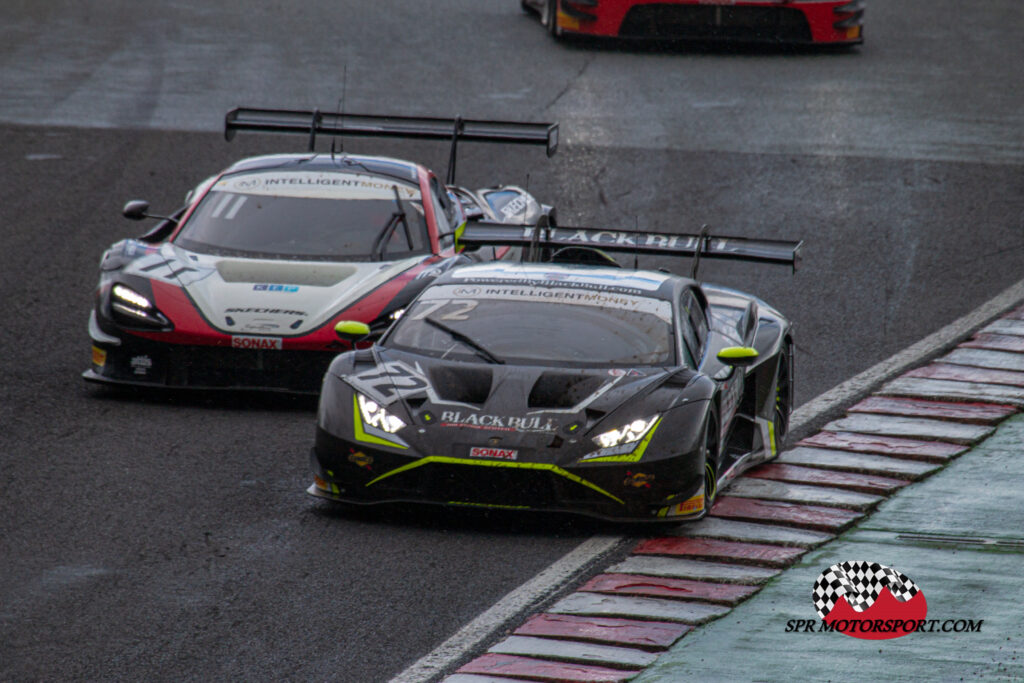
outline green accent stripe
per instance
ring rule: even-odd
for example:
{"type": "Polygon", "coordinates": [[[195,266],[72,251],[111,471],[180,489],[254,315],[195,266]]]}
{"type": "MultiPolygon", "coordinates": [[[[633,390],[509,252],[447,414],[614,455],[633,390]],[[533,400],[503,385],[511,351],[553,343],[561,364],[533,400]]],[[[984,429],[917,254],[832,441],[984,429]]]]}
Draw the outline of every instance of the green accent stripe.
{"type": "Polygon", "coordinates": [[[363,429],[363,425],[359,409],[357,396],[353,393],[354,418],[353,416],[354,432],[354,438],[358,441],[401,449],[408,449],[408,446],[403,445],[366,433],[363,429]]]}
{"type": "Polygon", "coordinates": [[[368,487],[384,479],[421,466],[434,463],[519,469],[542,470],[551,472],[591,489],[625,506],[623,500],[604,490],[592,483],[553,464],[539,463],[481,460],[449,457],[443,456],[427,456],[385,473],[368,482],[365,486],[368,487]]]}
{"type": "Polygon", "coordinates": [[[447,501],[446,505],[457,506],[489,508],[503,509],[526,510],[532,509],[528,506],[494,504],[463,501],[447,501]]]}
{"type": "Polygon", "coordinates": [[[648,433],[645,437],[632,452],[620,455],[612,455],[581,460],[580,462],[586,463],[601,462],[638,462],[642,457],[654,433],[660,424],[662,418],[659,417],[648,433]]]}

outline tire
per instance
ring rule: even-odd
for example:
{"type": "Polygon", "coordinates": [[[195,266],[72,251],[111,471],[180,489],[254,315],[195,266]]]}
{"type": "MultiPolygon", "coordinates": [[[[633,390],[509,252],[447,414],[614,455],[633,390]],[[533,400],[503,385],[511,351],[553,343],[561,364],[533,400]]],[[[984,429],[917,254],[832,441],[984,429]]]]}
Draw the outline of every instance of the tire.
{"type": "Polygon", "coordinates": [[[793,397],[792,376],[792,347],[788,344],[781,353],[776,376],[776,392],[773,419],[777,452],[781,450],[781,443],[788,432],[792,410],[793,397]]]}
{"type": "Polygon", "coordinates": [[[704,433],[703,455],[704,465],[704,479],[705,511],[703,516],[707,516],[710,512],[717,495],[718,451],[717,443],[718,439],[718,428],[714,418],[710,417],[705,424],[704,433]]]}
{"type": "Polygon", "coordinates": [[[558,40],[562,35],[561,29],[557,25],[557,17],[559,0],[547,0],[542,15],[542,22],[547,29],[550,35],[558,40]]]}

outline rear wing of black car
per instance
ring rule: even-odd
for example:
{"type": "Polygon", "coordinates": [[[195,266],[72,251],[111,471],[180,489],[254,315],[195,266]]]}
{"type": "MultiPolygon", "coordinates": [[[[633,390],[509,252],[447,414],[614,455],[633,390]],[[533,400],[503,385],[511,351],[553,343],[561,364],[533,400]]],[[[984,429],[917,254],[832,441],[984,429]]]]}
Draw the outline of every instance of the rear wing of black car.
{"type": "Polygon", "coordinates": [[[523,259],[527,261],[538,260],[544,249],[557,254],[560,249],[578,248],[610,252],[683,256],[694,256],[693,274],[695,278],[700,258],[725,259],[788,265],[795,271],[799,265],[802,241],[769,240],[740,237],[711,236],[705,226],[699,234],[680,234],[581,227],[515,226],[486,222],[468,223],[457,241],[459,246],[471,250],[484,246],[511,246],[524,247],[523,259]]]}
{"type": "Polygon", "coordinates": [[[242,131],[308,135],[309,139],[309,150],[314,151],[316,136],[320,134],[355,137],[373,137],[419,139],[451,140],[451,148],[447,183],[453,185],[457,144],[461,141],[539,145],[545,145],[548,158],[554,155],[558,146],[558,124],[448,118],[371,115],[276,109],[236,108],[227,113],[225,119],[225,138],[230,142],[238,131],[242,131]]]}

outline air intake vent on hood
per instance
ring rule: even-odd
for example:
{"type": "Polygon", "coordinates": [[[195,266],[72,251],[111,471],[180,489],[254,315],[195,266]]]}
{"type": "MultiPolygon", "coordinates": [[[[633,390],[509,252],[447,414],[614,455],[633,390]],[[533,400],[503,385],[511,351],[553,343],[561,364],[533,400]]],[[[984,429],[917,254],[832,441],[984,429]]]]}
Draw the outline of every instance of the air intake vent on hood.
{"type": "Polygon", "coordinates": [[[223,281],[231,283],[270,283],[274,284],[327,287],[333,286],[354,274],[358,268],[349,264],[313,263],[265,262],[245,260],[231,260],[225,259],[217,262],[216,267],[223,281]]]}
{"type": "Polygon", "coordinates": [[[449,366],[432,367],[429,372],[432,385],[440,399],[472,404],[481,404],[485,403],[490,394],[493,376],[491,370],[484,368],[457,368],[449,366]]]}
{"type": "Polygon", "coordinates": [[[541,409],[546,408],[570,408],[576,405],[599,389],[606,382],[605,378],[581,373],[557,372],[544,372],[535,383],[528,398],[528,407],[541,409]]]}

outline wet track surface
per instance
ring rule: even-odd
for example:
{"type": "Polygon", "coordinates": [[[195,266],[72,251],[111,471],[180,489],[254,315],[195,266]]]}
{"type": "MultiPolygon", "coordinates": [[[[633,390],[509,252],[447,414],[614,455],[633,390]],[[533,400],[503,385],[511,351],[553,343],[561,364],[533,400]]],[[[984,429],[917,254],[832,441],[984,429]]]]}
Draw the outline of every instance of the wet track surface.
{"type": "MultiPolygon", "coordinates": [[[[1024,267],[1024,94],[1011,88],[1022,49],[1010,27],[1024,19],[1018,3],[998,2],[975,15],[950,2],[894,2],[869,6],[867,45],[843,52],[711,51],[689,48],[666,52],[556,45],[511,1],[482,3],[465,1],[412,8],[398,2],[308,3],[289,11],[273,3],[106,3],[102,12],[70,3],[8,3],[0,23],[0,212],[0,316],[4,354],[0,382],[0,679],[197,678],[387,680],[496,601],[604,526],[584,520],[393,509],[369,512],[340,511],[305,496],[314,407],[312,401],[252,396],[134,396],[89,389],[78,377],[89,361],[86,322],[99,256],[106,244],[142,230],[118,216],[125,199],[146,197],[157,211],[176,207],[190,186],[242,155],[300,149],[305,141],[252,137],[225,143],[217,130],[225,110],[235,105],[332,107],[340,96],[342,67],[348,69],[347,106],[351,111],[559,120],[564,146],[550,162],[535,150],[465,147],[458,174],[467,185],[518,181],[558,208],[561,222],[692,232],[705,222],[722,234],[805,239],[804,266],[795,275],[770,267],[707,263],[705,279],[756,292],[796,321],[798,403],[809,399],[953,320],[1021,278],[1024,267]],[[955,28],[933,17],[940,9],[957,17],[955,28]]],[[[359,142],[349,147],[445,165],[443,145],[359,142]]]]}

